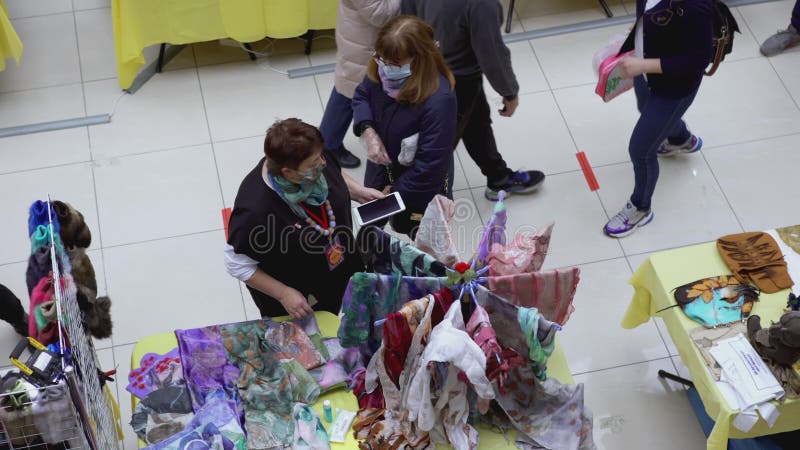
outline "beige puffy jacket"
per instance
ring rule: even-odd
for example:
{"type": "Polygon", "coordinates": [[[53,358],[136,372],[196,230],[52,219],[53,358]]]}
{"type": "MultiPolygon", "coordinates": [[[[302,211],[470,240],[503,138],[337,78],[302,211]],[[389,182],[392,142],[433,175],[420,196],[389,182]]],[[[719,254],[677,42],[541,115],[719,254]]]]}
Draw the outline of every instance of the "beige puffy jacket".
{"type": "Polygon", "coordinates": [[[393,17],[399,14],[401,0],[340,0],[339,4],[336,28],[337,58],[335,72],[335,87],[338,93],[352,99],[356,87],[364,79],[367,64],[372,55],[373,47],[377,32],[383,24],[393,17]]]}

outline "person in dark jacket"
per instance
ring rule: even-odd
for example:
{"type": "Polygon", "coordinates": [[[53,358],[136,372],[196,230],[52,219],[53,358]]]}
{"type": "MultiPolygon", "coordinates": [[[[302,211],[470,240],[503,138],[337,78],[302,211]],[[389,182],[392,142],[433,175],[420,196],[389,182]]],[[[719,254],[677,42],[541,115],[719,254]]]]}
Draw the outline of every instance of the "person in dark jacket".
{"type": "Polygon", "coordinates": [[[689,132],[682,117],[694,100],[712,53],[713,0],[637,0],[637,21],[620,52],[635,50],[635,56],[627,57],[620,62],[624,77],[634,79],[634,86],[640,117],[635,126],[629,144],[629,152],[634,171],[634,187],[632,195],[624,208],[607,222],[603,231],[609,236],[619,238],[629,235],[638,228],[651,222],[654,216],[650,205],[659,175],[658,157],[699,151],[703,140],[689,132]]]}
{"type": "Polygon", "coordinates": [[[295,118],[276,121],[268,131],[264,143],[264,156],[242,181],[235,200],[229,223],[228,241],[224,251],[226,268],[230,275],[245,283],[262,317],[289,316],[300,319],[312,313],[312,309],[339,313],[344,292],[350,277],[356,272],[364,270],[364,265],[354,243],[351,219],[351,200],[361,203],[385,197],[380,191],[366,188],[341,171],[336,158],[329,151],[323,149],[323,137],[318,129],[295,118]]]}
{"type": "Polygon", "coordinates": [[[15,296],[13,292],[4,285],[0,284],[0,319],[7,322],[12,325],[15,331],[22,336],[28,337],[28,316],[25,312],[21,302],[18,297],[15,296]]]}
{"type": "Polygon", "coordinates": [[[353,99],[354,123],[355,134],[366,144],[368,161],[365,174],[364,185],[386,192],[399,192],[407,210],[392,217],[391,222],[395,230],[413,237],[422,214],[430,201],[439,193],[451,198],[454,167],[454,144],[456,133],[456,96],[453,91],[454,79],[435,43],[432,27],[414,16],[399,16],[386,23],[378,33],[374,48],[375,54],[368,66],[367,76],[356,89],[353,99]]]}
{"type": "Polygon", "coordinates": [[[458,104],[458,123],[456,145],[462,138],[466,149],[487,179],[485,197],[493,201],[497,200],[499,191],[504,190],[508,193],[532,193],[544,182],[545,176],[540,170],[515,171],[509,169],[497,146],[491,125],[491,111],[483,87],[483,75],[485,74],[493,89],[503,97],[504,108],[499,112],[501,116],[512,117],[519,103],[518,95],[519,86],[511,64],[510,51],[502,40],[501,27],[503,20],[502,2],[495,0],[402,0],[400,13],[417,15],[433,27],[442,52],[448,65],[455,77],[455,87],[458,104]]]}

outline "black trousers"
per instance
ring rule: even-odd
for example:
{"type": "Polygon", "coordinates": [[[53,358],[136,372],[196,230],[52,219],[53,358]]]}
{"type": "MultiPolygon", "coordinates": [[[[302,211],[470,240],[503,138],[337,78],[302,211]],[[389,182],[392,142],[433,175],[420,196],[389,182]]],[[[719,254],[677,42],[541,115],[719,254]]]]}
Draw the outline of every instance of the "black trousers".
{"type": "Polygon", "coordinates": [[[25,312],[21,302],[8,288],[1,284],[0,285],[0,319],[16,326],[17,325],[24,324],[24,316],[25,312]]]}
{"type": "Polygon", "coordinates": [[[479,72],[475,74],[455,77],[456,81],[455,90],[457,98],[457,130],[455,146],[462,138],[468,153],[486,178],[489,185],[496,186],[505,182],[511,173],[497,147],[491,124],[492,124],[490,107],[484,91],[482,73],[479,72]]]}

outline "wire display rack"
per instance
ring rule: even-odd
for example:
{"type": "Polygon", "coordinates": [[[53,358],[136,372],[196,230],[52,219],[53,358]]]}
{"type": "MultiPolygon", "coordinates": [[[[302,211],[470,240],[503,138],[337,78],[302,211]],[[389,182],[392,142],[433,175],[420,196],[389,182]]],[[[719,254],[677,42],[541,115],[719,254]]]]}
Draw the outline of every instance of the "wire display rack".
{"type": "Polygon", "coordinates": [[[58,325],[58,340],[61,349],[69,347],[70,356],[61,360],[62,372],[56,384],[29,388],[23,392],[16,392],[0,395],[0,450],[33,449],[41,450],[60,449],[114,450],[120,447],[114,415],[101,386],[99,366],[93,342],[85,331],[77,298],[77,289],[72,278],[68,256],[56,244],[56,236],[53,220],[52,203],[48,195],[47,203],[50,235],[50,252],[52,267],[55,305],[58,325]]]}

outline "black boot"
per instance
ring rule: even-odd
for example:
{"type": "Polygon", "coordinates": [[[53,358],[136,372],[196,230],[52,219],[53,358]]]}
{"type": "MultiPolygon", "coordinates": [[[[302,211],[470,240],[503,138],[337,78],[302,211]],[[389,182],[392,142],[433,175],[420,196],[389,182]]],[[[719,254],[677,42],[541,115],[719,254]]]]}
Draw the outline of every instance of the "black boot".
{"type": "Polygon", "coordinates": [[[361,160],[343,146],[336,150],[331,150],[331,152],[336,158],[342,168],[358,168],[361,164],[361,160]]]}

